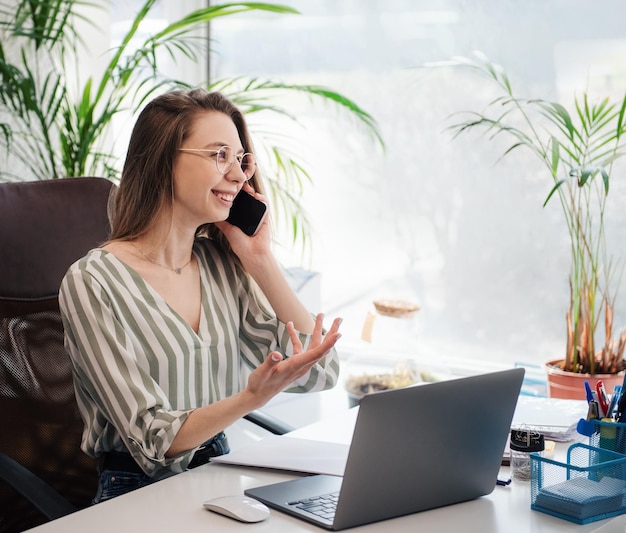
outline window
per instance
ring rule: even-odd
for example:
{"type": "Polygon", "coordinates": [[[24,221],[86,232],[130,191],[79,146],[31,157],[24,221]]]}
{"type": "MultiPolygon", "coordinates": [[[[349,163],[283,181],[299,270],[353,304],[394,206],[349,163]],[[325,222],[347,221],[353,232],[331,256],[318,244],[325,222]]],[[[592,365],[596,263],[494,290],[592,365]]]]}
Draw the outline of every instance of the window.
{"type": "MultiPolygon", "coordinates": [[[[625,4],[612,0],[600,10],[583,1],[447,0],[412,1],[408,0],[325,2],[303,0],[290,3],[303,14],[299,16],[247,15],[214,23],[212,33],[218,53],[212,63],[213,77],[252,75],[325,84],[351,97],[377,118],[388,146],[387,154],[380,154],[355,134],[341,135],[334,116],[301,108],[299,117],[307,123],[306,156],[316,181],[303,198],[315,224],[315,243],[312,267],[322,273],[322,305],[327,314],[344,316],[344,339],[358,340],[367,311],[375,297],[411,298],[421,304],[406,348],[433,358],[451,356],[540,363],[563,353],[568,292],[566,273],[569,265],[566,231],[557,206],[541,207],[550,187],[549,180],[527,155],[520,151],[497,163],[503,145],[471,136],[454,139],[445,130],[450,113],[467,109],[480,109],[487,101],[480,79],[449,70],[419,69],[421,65],[441,61],[479,49],[504,66],[520,93],[570,101],[574,91],[588,86],[601,95],[625,91],[624,37],[619,21],[626,12],[625,4]]],[[[625,235],[617,182],[611,196],[611,238],[618,254],[625,235]]],[[[622,297],[615,314],[626,321],[626,300],[622,297]]]]}
{"type": "MultiPolygon", "coordinates": [[[[398,298],[414,300],[422,307],[414,319],[397,329],[405,333],[403,349],[429,358],[463,357],[511,363],[517,361],[540,364],[564,353],[569,251],[562,214],[556,205],[541,208],[552,184],[543,172],[525,152],[517,152],[498,162],[504,144],[470,135],[453,140],[445,129],[453,112],[484,107],[490,96],[478,77],[448,69],[422,67],[479,49],[504,67],[519,93],[570,102],[574,92],[586,87],[600,95],[623,94],[626,87],[626,43],[621,22],[626,14],[626,5],[620,0],[606,0],[601,8],[583,0],[531,0],[521,3],[514,0],[388,0],[352,1],[286,0],[280,3],[293,5],[302,15],[244,14],[217,20],[212,26],[211,78],[247,75],[326,85],[349,96],[376,117],[388,147],[384,155],[331,111],[295,103],[295,112],[303,124],[301,151],[315,180],[302,199],[314,223],[314,254],[308,266],[322,273],[322,307],[328,316],[344,316],[342,341],[360,343],[362,328],[373,298],[398,298]]],[[[610,197],[609,245],[621,254],[620,244],[626,241],[626,213],[620,206],[624,186],[615,180],[610,197]]],[[[625,285],[616,306],[616,321],[626,323],[625,285]]],[[[279,250],[284,264],[297,264],[301,259],[286,245],[279,250]]]]}

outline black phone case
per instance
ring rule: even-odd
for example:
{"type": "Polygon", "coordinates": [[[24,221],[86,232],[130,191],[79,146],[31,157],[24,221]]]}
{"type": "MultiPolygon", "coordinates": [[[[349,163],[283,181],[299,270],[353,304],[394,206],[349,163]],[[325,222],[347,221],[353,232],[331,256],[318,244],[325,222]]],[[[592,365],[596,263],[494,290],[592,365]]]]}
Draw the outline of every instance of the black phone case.
{"type": "Polygon", "coordinates": [[[240,228],[245,233],[250,236],[255,235],[266,215],[267,211],[267,204],[255,198],[251,195],[242,189],[235,198],[232,205],[229,216],[226,221],[240,228]]]}

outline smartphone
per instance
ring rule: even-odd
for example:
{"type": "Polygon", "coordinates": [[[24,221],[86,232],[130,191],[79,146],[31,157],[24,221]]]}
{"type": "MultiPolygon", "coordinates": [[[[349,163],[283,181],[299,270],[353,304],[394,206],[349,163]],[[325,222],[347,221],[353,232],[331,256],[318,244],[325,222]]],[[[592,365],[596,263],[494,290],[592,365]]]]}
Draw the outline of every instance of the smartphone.
{"type": "Polygon", "coordinates": [[[245,233],[250,236],[256,235],[267,213],[268,208],[267,204],[255,198],[250,194],[241,189],[235,198],[228,217],[226,221],[238,227],[245,233]]]}

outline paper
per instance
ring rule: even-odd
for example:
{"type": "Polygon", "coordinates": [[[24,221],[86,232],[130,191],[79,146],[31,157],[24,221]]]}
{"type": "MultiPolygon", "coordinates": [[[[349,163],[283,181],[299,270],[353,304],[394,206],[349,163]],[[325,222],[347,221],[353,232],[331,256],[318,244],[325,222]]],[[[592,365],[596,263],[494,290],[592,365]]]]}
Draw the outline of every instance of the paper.
{"type": "Polygon", "coordinates": [[[329,442],[350,445],[351,443],[359,408],[360,407],[356,406],[346,411],[341,412],[337,415],[295,430],[288,434],[289,437],[318,441],[329,442]]]}
{"type": "Polygon", "coordinates": [[[620,479],[605,477],[598,481],[580,477],[571,479],[558,484],[542,488],[539,492],[535,502],[536,506],[579,519],[586,519],[590,517],[620,511],[624,493],[625,482],[620,479]]]}
{"type": "Polygon", "coordinates": [[[570,400],[551,398],[540,398],[520,395],[512,422],[512,427],[517,428],[523,426],[541,433],[547,439],[559,442],[565,442],[576,440],[580,437],[576,430],[576,426],[580,418],[585,418],[587,414],[587,402],[583,400],[570,400]]]}
{"type": "Polygon", "coordinates": [[[222,456],[211,458],[210,462],[257,467],[271,468],[301,472],[342,476],[344,472],[348,454],[349,445],[276,435],[264,439],[258,442],[222,456]]]}

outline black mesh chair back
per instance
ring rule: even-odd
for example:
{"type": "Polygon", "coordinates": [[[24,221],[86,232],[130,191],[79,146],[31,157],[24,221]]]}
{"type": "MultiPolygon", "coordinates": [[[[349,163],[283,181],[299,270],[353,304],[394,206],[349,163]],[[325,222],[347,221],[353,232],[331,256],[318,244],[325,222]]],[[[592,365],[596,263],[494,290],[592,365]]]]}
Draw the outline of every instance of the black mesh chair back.
{"type": "Polygon", "coordinates": [[[83,425],[76,404],[69,361],[63,346],[63,330],[58,308],[58,293],[61,280],[70,265],[108,238],[107,203],[113,184],[107,179],[86,177],[44,181],[0,184],[0,532],[21,531],[90,504],[97,486],[96,462],[79,449],[83,425]]]}

